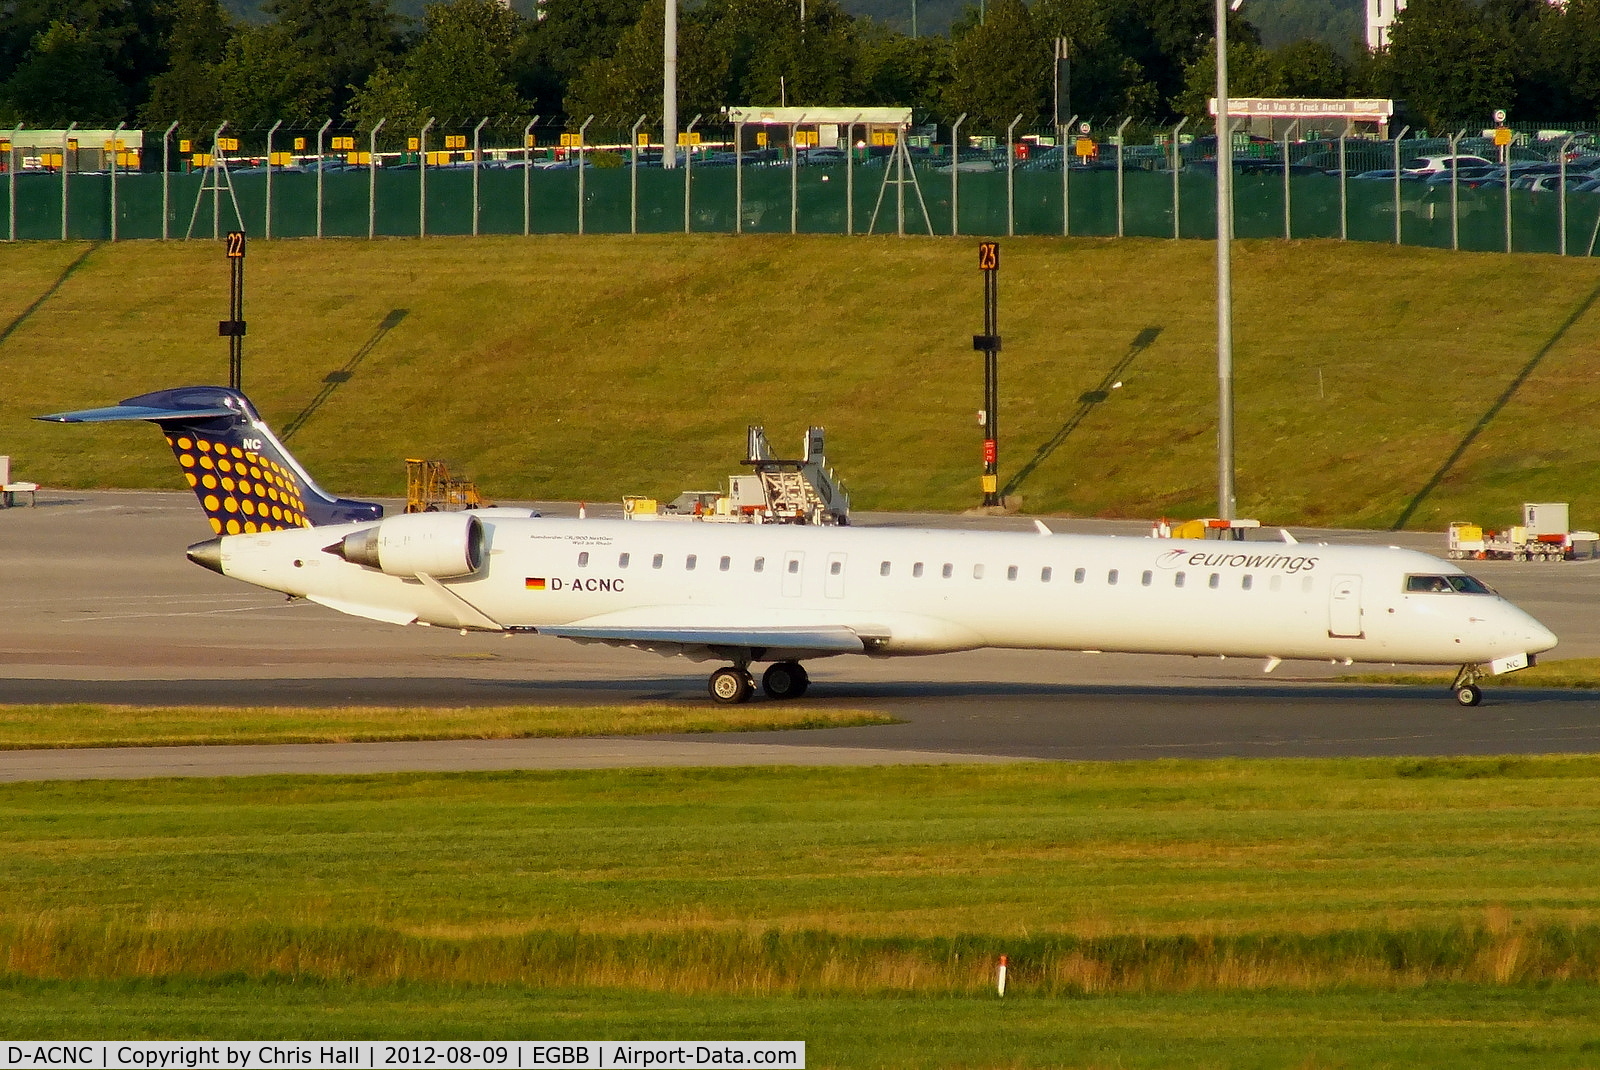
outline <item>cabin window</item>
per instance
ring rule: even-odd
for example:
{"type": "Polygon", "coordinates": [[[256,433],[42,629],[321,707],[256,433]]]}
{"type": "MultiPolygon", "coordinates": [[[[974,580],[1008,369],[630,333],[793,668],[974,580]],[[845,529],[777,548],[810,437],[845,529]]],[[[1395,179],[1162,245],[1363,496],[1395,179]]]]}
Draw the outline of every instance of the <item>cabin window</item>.
{"type": "Polygon", "coordinates": [[[729,570],[731,565],[731,557],[727,556],[721,556],[719,563],[719,570],[725,572],[729,570]]]}
{"type": "Polygon", "coordinates": [[[1174,586],[1177,588],[1182,588],[1185,584],[1186,576],[1186,572],[1178,571],[1174,577],[1174,586]]]}
{"type": "Polygon", "coordinates": [[[1086,569],[1082,568],[1077,568],[1074,573],[1074,582],[1080,584],[1084,583],[1086,579],[1086,569]]]}
{"type": "Polygon", "coordinates": [[[753,572],[760,573],[764,571],[764,557],[755,557],[753,565],[753,572]]]}
{"type": "Polygon", "coordinates": [[[1113,569],[1107,573],[1107,581],[1108,585],[1116,585],[1119,577],[1119,570],[1113,569]]]}
{"type": "Polygon", "coordinates": [[[842,570],[842,562],[835,560],[830,563],[829,571],[830,575],[837,576],[841,574],[842,570]]]}
{"type": "Polygon", "coordinates": [[[1311,593],[1313,586],[1313,579],[1309,576],[1304,576],[1301,581],[1302,593],[1311,593]]]}
{"type": "Polygon", "coordinates": [[[654,554],[652,561],[652,568],[659,569],[663,567],[664,557],[662,554],[654,554]]]}
{"type": "Polygon", "coordinates": [[[800,560],[797,558],[788,560],[787,565],[787,571],[792,574],[797,574],[800,569],[800,560]]]}
{"type": "Polygon", "coordinates": [[[1141,584],[1147,587],[1151,586],[1153,579],[1153,573],[1148,570],[1142,572],[1141,579],[1141,584]]]}
{"type": "Polygon", "coordinates": [[[695,570],[697,562],[697,555],[691,554],[685,558],[685,566],[686,570],[691,571],[695,570]]]}
{"type": "Polygon", "coordinates": [[[1208,586],[1212,589],[1218,589],[1220,585],[1220,574],[1216,573],[1213,573],[1209,575],[1208,586]]]}
{"type": "Polygon", "coordinates": [[[1281,590],[1282,584],[1282,577],[1275,575],[1269,578],[1269,589],[1274,592],[1281,590]]]}
{"type": "Polygon", "coordinates": [[[953,564],[949,563],[945,563],[942,568],[942,577],[946,579],[952,578],[953,574],[953,564]]]}
{"type": "Polygon", "coordinates": [[[912,571],[913,578],[921,578],[924,573],[924,562],[915,562],[912,571]]]}
{"type": "Polygon", "coordinates": [[[585,551],[579,553],[577,563],[579,567],[587,567],[589,560],[589,552],[585,551]]]}
{"type": "Polygon", "coordinates": [[[975,564],[973,567],[973,578],[976,580],[981,580],[984,576],[985,566],[982,564],[975,564]]]}
{"type": "Polygon", "coordinates": [[[1242,577],[1241,586],[1243,590],[1251,590],[1253,585],[1253,576],[1250,574],[1246,574],[1242,577]]]}
{"type": "Polygon", "coordinates": [[[1007,581],[1015,581],[1018,576],[1018,567],[1014,565],[1008,567],[1007,572],[1007,581]]]}
{"type": "Polygon", "coordinates": [[[888,577],[891,572],[891,563],[887,560],[880,563],[880,576],[888,577]]]}
{"type": "Polygon", "coordinates": [[[1040,582],[1047,583],[1051,582],[1052,576],[1052,568],[1048,566],[1041,568],[1040,578],[1040,582]]]}
{"type": "Polygon", "coordinates": [[[624,552],[624,553],[619,554],[618,563],[618,567],[621,569],[625,569],[629,567],[629,563],[630,557],[629,553],[624,552]]]}

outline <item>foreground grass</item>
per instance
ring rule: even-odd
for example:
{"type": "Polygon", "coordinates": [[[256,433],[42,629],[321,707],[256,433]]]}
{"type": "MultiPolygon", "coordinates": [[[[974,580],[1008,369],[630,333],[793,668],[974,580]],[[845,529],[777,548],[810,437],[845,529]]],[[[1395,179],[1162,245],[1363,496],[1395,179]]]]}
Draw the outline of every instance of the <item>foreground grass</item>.
{"type": "Polygon", "coordinates": [[[9,1039],[107,1037],[267,1039],[802,1039],[811,1067],[1226,1067],[1242,1070],[1291,1066],[1459,1067],[1592,1067],[1600,1057],[1600,990],[1582,983],[1516,988],[1440,985],[1404,991],[1197,993],[1060,1000],[1011,995],[929,1000],[838,996],[766,998],[683,996],[589,988],[571,989],[523,986],[465,987],[409,983],[371,987],[287,982],[43,982],[0,978],[0,1012],[9,1039]]]}
{"type": "Polygon", "coordinates": [[[321,743],[459,739],[496,739],[757,731],[835,727],[896,723],[892,717],[868,712],[772,704],[710,709],[643,705],[576,707],[521,706],[452,708],[336,707],[154,707],[90,704],[0,706],[0,749],[211,744],[321,743]]]}
{"type": "MultiPolygon", "coordinates": [[[[1536,665],[1528,669],[1498,676],[1486,676],[1480,682],[1484,686],[1590,689],[1600,688],[1600,658],[1559,660],[1536,665]]],[[[1380,683],[1402,685],[1448,685],[1454,678],[1454,672],[1436,673],[1371,673],[1346,675],[1337,678],[1343,682],[1380,683]]]]}
{"type": "Polygon", "coordinates": [[[1600,978],[1600,757],[1436,760],[1238,761],[838,770],[666,770],[12,784],[0,789],[0,973],[40,979],[291,978],[371,985],[397,983],[621,988],[687,995],[979,995],[990,987],[995,956],[1008,953],[1018,996],[1370,987],[1402,989],[1437,983],[1530,984],[1600,978]]]}
{"type": "MultiPolygon", "coordinates": [[[[744,454],[746,425],[763,423],[782,452],[812,423],[827,426],[831,456],[861,508],[962,509],[977,498],[981,388],[968,341],[983,313],[972,239],[617,236],[255,243],[251,250],[246,384],[263,413],[278,429],[304,417],[289,445],[327,488],[350,494],[400,494],[406,456],[449,457],[494,498],[608,499],[718,484],[744,454]]],[[[1575,520],[1600,515],[1600,373],[1590,356],[1600,344],[1600,263],[1582,258],[1464,254],[1357,243],[1240,241],[1234,260],[1237,464],[1240,512],[1267,522],[1441,529],[1454,518],[1507,524],[1522,500],[1571,501],[1575,520]],[[1450,353],[1448,374],[1422,354],[1450,353]]],[[[1209,242],[1018,238],[1005,243],[1002,481],[1036,513],[1203,516],[1215,509],[1213,249],[1209,242]]],[[[99,245],[28,243],[0,248],[0,357],[7,371],[0,430],[18,476],[56,486],[178,487],[171,456],[148,427],[59,428],[30,421],[37,413],[104,404],[155,388],[223,378],[224,360],[211,325],[227,305],[227,270],[213,242],[99,245]]]]}

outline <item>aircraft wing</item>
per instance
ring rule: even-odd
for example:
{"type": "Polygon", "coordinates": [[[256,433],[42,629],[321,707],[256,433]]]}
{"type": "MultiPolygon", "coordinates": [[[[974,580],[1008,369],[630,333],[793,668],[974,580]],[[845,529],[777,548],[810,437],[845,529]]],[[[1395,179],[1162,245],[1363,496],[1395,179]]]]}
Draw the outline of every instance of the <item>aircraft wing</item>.
{"type": "Polygon", "coordinates": [[[864,653],[870,639],[847,627],[826,625],[810,626],[690,627],[658,626],[573,626],[537,627],[537,633],[578,641],[641,649],[663,654],[688,656],[697,660],[726,659],[728,651],[748,650],[757,652],[757,660],[791,659],[846,653],[864,653]]]}

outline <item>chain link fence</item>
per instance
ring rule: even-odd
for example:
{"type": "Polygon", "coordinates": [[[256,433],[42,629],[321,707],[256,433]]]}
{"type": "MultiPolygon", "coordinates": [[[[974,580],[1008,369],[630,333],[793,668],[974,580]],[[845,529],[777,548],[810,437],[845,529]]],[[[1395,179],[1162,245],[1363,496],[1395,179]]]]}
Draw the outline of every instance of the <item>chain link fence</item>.
{"type": "MultiPolygon", "coordinates": [[[[479,121],[369,130],[273,127],[233,133],[221,128],[146,134],[139,152],[96,152],[96,171],[77,168],[78,145],[63,135],[52,153],[22,130],[0,133],[0,234],[10,240],[208,239],[237,228],[259,238],[398,237],[425,235],[667,232],[1134,236],[1213,239],[1215,230],[1215,134],[1107,123],[1121,135],[1057,138],[1077,125],[978,138],[942,127],[892,131],[840,130],[848,149],[811,147],[799,126],[694,124],[670,160],[648,124],[594,123],[576,129],[479,121]]],[[[1600,160],[1595,133],[1525,128],[1505,151],[1483,136],[1373,138],[1328,134],[1278,140],[1235,132],[1235,235],[1240,238],[1330,238],[1459,249],[1594,255],[1600,222],[1600,160]],[[1484,164],[1443,168],[1429,157],[1479,156],[1484,164]]]]}

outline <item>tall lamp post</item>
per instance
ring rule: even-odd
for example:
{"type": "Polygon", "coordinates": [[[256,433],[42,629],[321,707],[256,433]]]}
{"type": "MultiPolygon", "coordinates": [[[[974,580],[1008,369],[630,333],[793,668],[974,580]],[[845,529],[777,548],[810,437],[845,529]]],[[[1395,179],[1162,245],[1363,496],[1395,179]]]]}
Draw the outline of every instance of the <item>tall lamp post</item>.
{"type": "Polygon", "coordinates": [[[1228,92],[1226,19],[1231,7],[1236,9],[1243,0],[1215,0],[1216,73],[1217,201],[1217,283],[1218,435],[1218,510],[1220,518],[1231,521],[1235,518],[1236,500],[1234,477],[1233,386],[1231,307],[1231,243],[1233,235],[1232,161],[1231,144],[1232,129],[1228,92]]]}

